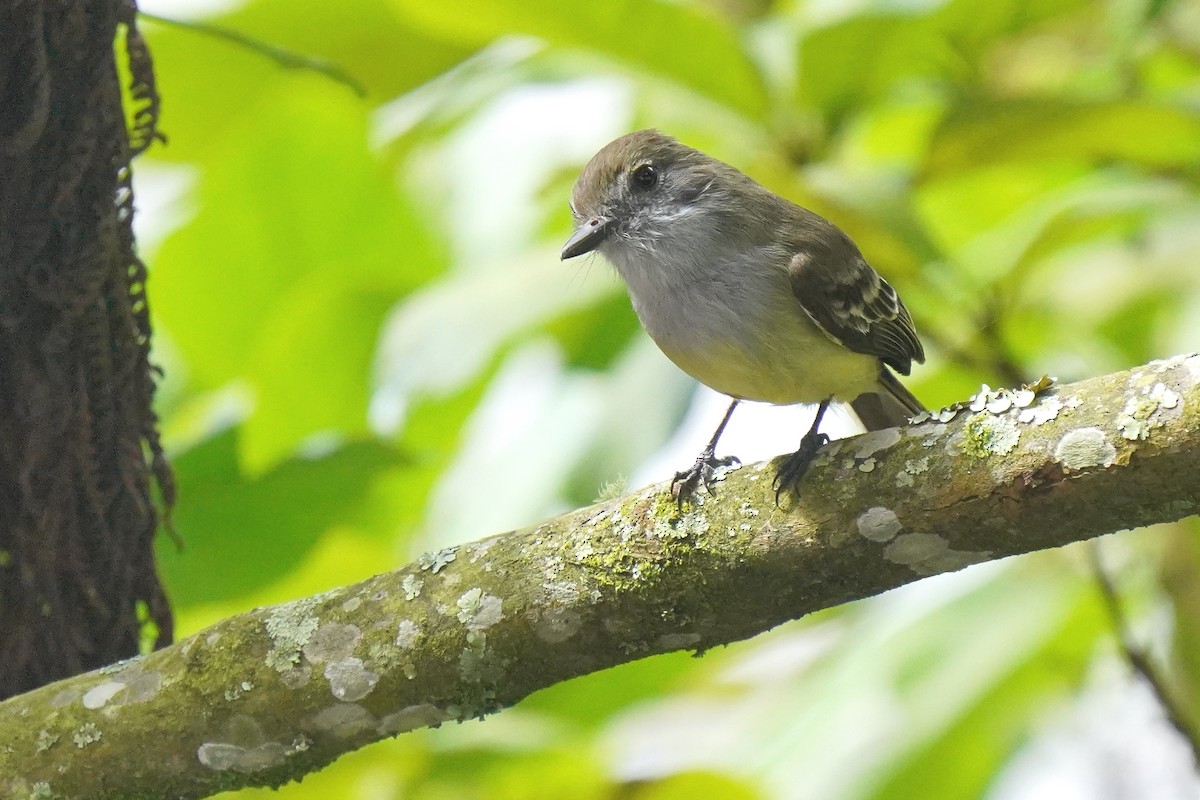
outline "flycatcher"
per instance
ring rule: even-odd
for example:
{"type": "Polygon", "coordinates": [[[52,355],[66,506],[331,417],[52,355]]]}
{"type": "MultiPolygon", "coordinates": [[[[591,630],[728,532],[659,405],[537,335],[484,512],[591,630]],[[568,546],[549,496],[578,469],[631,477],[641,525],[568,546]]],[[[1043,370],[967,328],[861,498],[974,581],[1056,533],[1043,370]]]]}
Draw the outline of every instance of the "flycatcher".
{"type": "Polygon", "coordinates": [[[870,266],[848,236],[827,219],[778,196],[734,168],[655,130],[643,130],[620,137],[602,148],[586,166],[574,186],[571,207],[577,228],[560,252],[563,260],[598,250],[615,267],[627,285],[632,304],[644,328],[668,358],[696,380],[734,399],[712,437],[691,468],[676,474],[671,486],[681,504],[703,484],[709,491],[714,468],[734,460],[715,458],[716,444],[740,399],[780,404],[817,403],[817,413],[798,450],[780,463],[774,489],[798,494],[798,485],[817,451],[829,438],[818,431],[827,406],[835,400],[849,403],[868,431],[902,424],[925,408],[892,373],[909,374],[913,362],[924,363],[924,352],[910,316],[894,289],[870,266]]]}

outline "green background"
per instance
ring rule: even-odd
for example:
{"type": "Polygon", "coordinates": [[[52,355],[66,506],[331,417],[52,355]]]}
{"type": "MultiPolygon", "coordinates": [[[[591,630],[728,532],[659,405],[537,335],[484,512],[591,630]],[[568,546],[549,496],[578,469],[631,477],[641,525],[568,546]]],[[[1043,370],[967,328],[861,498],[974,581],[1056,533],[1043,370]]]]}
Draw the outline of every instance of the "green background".
{"type": "MultiPolygon", "coordinates": [[[[559,264],[571,183],[588,157],[613,136],[656,126],[741,168],[767,186],[837,221],[907,300],[931,357],[908,384],[932,406],[1045,372],[1069,381],[1196,349],[1200,328],[1200,5],[1193,0],[868,2],[445,0],[255,0],[206,20],[334,64],[363,84],[365,97],[312,70],[285,69],[252,50],[181,27],[147,22],[169,141],[136,162],[142,250],[150,264],[156,360],[167,370],[159,405],[181,492],[175,520],[186,549],[161,541],[160,562],[184,636],[235,612],[352,582],[407,562],[423,551],[504,531],[591,501],[659,451],[685,416],[695,386],[658,354],[639,329],[620,284],[601,260],[559,264]]],[[[1139,798],[1195,792],[1187,751],[1119,657],[1084,548],[1072,547],[979,567],[821,614],[702,657],[658,656],[550,688],[488,720],[410,733],[355,753],[278,794],[246,790],[237,797],[324,798],[1016,798],[1057,779],[1087,797],[1112,797],[1111,774],[1139,798]]],[[[1200,673],[1200,548],[1195,521],[1102,541],[1135,629],[1193,716],[1200,673]]],[[[792,450],[800,429],[777,433],[774,452],[792,450]]]]}

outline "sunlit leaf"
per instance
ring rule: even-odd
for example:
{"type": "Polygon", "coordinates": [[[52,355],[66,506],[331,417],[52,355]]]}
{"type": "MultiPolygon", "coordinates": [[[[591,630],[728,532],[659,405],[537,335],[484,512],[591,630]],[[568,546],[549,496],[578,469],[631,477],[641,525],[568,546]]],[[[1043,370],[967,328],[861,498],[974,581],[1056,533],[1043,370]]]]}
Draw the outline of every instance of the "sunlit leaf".
{"type": "Polygon", "coordinates": [[[932,141],[926,171],[934,176],[992,164],[1003,165],[1044,162],[1085,165],[1108,159],[1121,159],[1153,169],[1188,168],[1200,161],[1200,114],[1169,105],[1132,100],[1105,102],[1069,102],[1049,100],[1018,101],[964,104],[948,115],[932,141]]]}
{"type": "Polygon", "coordinates": [[[762,112],[765,100],[764,85],[734,32],[717,16],[704,12],[701,7],[654,0],[643,2],[599,2],[574,4],[542,0],[448,0],[434,4],[420,0],[391,0],[402,14],[450,41],[477,46],[504,35],[525,34],[542,38],[553,44],[596,51],[636,68],[672,79],[696,91],[755,117],[762,112]]]}

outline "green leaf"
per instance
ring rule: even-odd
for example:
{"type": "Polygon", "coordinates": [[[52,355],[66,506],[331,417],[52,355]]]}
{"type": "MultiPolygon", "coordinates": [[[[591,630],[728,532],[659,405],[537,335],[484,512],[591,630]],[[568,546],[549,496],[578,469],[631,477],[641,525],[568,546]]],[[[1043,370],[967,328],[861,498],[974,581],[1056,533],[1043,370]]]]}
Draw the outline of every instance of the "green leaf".
{"type": "Polygon", "coordinates": [[[205,164],[196,198],[200,209],[196,219],[165,241],[152,266],[151,292],[157,321],[184,362],[192,392],[213,389],[239,379],[251,389],[259,411],[247,422],[245,463],[263,470],[310,435],[327,429],[347,436],[364,431],[374,341],[389,305],[442,269],[445,259],[419,213],[366,148],[366,120],[363,108],[335,88],[320,84],[276,93],[223,142],[211,146],[215,158],[205,164]]]}
{"type": "Polygon", "coordinates": [[[168,146],[156,146],[150,151],[155,158],[177,161],[203,161],[213,155],[209,146],[222,142],[225,130],[241,126],[243,117],[256,117],[262,104],[290,86],[311,81],[323,83],[363,109],[419,86],[470,55],[471,50],[431,38],[399,19],[386,0],[345,0],[335,3],[307,3],[299,6],[292,0],[255,0],[227,15],[204,21],[306,57],[330,61],[365,87],[369,97],[359,101],[347,88],[310,71],[286,68],[251,48],[203,32],[146,20],[142,25],[151,46],[159,88],[164,97],[161,125],[169,138],[168,146]]]}
{"type": "Polygon", "coordinates": [[[1021,652],[1021,660],[947,726],[912,753],[902,756],[875,792],[866,795],[873,798],[902,800],[912,797],[913,787],[937,787],[938,800],[970,800],[984,796],[989,785],[1018,745],[1029,736],[1048,706],[1067,703],[1086,675],[1098,639],[1107,633],[1106,621],[1094,595],[1081,585],[1068,614],[1055,620],[1055,628],[1043,633],[1033,647],[1021,652]]]}
{"type": "Polygon", "coordinates": [[[931,78],[949,71],[954,57],[946,42],[925,17],[908,14],[887,13],[852,17],[834,25],[817,29],[801,40],[799,63],[801,98],[834,118],[854,106],[866,105],[891,91],[897,84],[917,78],[931,78]]]}
{"type": "Polygon", "coordinates": [[[174,516],[175,527],[186,543],[183,552],[177,552],[172,544],[160,536],[159,565],[174,602],[182,606],[231,599],[257,590],[294,569],[332,526],[351,524],[360,519],[360,508],[370,496],[375,482],[403,465],[394,449],[375,443],[354,443],[319,459],[291,459],[258,478],[246,478],[237,467],[237,431],[231,430],[207,441],[173,460],[181,499],[174,516]]]}
{"type": "Polygon", "coordinates": [[[406,17],[444,39],[469,46],[483,45],[501,36],[524,34],[541,38],[556,46],[594,50],[639,70],[665,77],[755,118],[764,112],[767,100],[762,80],[734,31],[717,16],[700,7],[656,0],[613,0],[609,2],[564,3],[553,0],[445,0],[436,3],[423,0],[391,0],[395,8],[406,17]]]}
{"type": "Polygon", "coordinates": [[[960,105],[947,115],[932,141],[925,169],[929,176],[949,174],[986,165],[1023,165],[1029,168],[1042,161],[1085,166],[1104,160],[1123,160],[1151,169],[1192,169],[1200,159],[1200,115],[1178,107],[1138,100],[1092,102],[1033,99],[960,105]]]}

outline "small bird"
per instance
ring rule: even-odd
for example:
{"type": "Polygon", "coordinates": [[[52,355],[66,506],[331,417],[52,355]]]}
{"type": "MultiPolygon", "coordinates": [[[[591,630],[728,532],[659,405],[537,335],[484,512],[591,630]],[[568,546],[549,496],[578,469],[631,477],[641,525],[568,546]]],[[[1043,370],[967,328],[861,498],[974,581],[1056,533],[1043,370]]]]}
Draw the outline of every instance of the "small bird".
{"type": "Polygon", "coordinates": [[[891,372],[909,375],[912,362],[924,363],[924,351],[908,312],[894,290],[866,261],[853,241],[830,221],[771,192],[740,171],[653,129],[623,135],[602,148],[588,163],[575,184],[570,205],[577,228],[560,251],[563,260],[598,250],[620,273],[642,325],[666,356],[686,373],[733,400],[712,437],[691,468],[676,474],[671,486],[681,506],[703,484],[710,493],[714,468],[737,461],[715,457],[717,442],[741,399],[780,404],[817,403],[817,413],[799,448],[778,466],[775,483],[777,503],[784,490],[798,495],[798,486],[815,454],[829,439],[818,428],[831,401],[848,402],[868,431],[897,426],[925,408],[891,372]]]}

